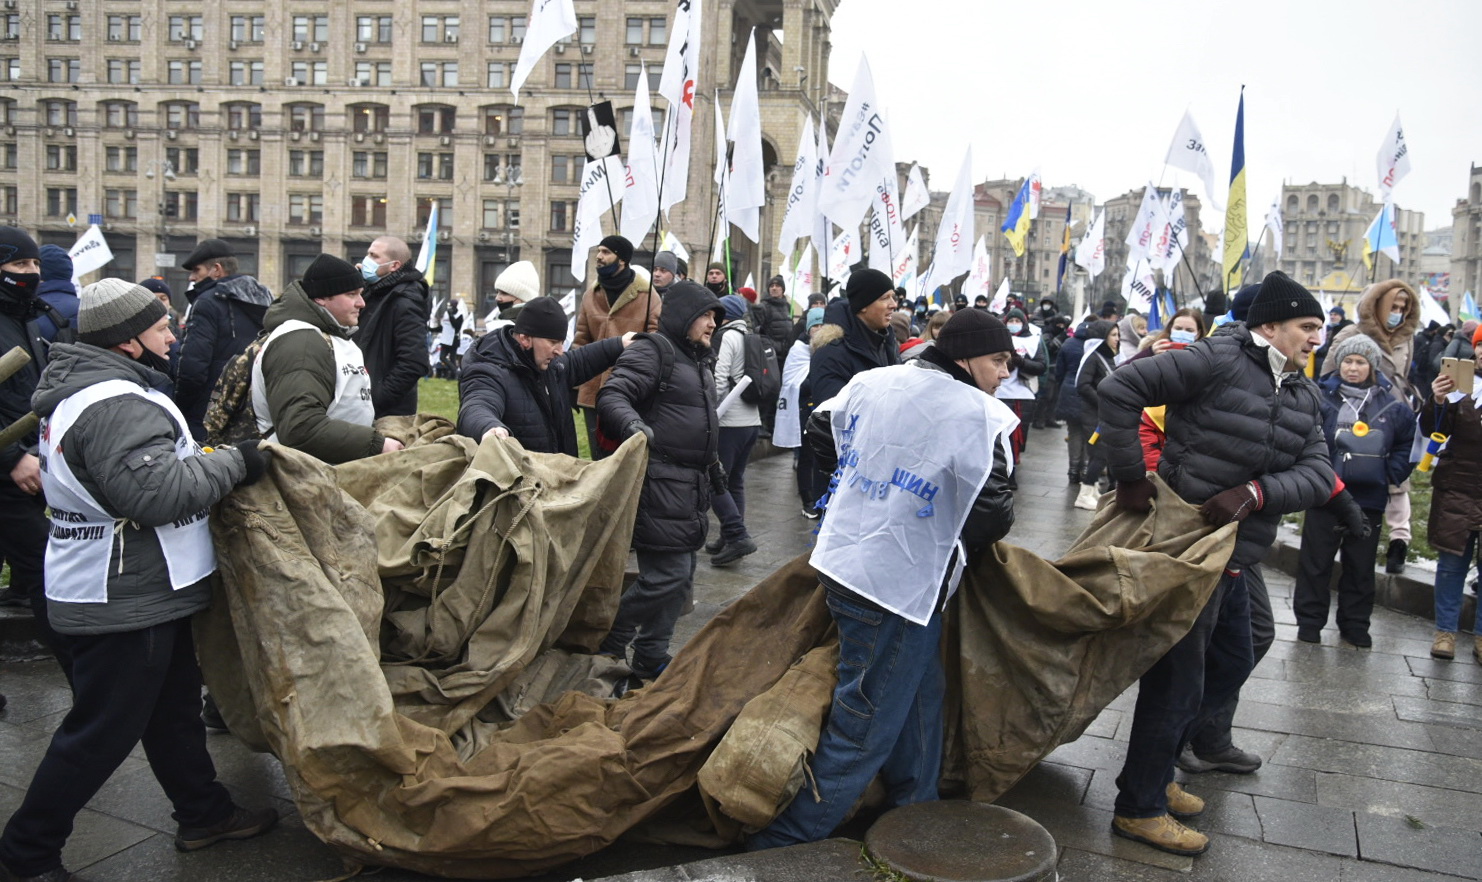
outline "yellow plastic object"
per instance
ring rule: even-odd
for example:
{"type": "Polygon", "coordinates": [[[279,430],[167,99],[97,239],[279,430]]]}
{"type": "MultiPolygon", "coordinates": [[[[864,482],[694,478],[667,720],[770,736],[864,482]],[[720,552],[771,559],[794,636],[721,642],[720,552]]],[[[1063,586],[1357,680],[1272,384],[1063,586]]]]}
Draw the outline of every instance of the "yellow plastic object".
{"type": "Polygon", "coordinates": [[[1437,432],[1431,434],[1424,453],[1416,469],[1423,472],[1429,472],[1432,468],[1435,460],[1444,444],[1445,444],[1449,437],[1441,433],[1437,432]]]}

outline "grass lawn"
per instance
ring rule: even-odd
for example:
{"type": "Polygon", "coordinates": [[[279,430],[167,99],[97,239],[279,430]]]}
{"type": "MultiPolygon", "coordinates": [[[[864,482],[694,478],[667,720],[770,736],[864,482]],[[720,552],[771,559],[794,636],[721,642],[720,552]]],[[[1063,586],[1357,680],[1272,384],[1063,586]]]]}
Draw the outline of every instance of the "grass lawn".
{"type": "MultiPolygon", "coordinates": [[[[420,411],[435,414],[456,422],[459,402],[457,385],[456,381],[430,378],[425,378],[420,382],[418,405],[420,411]]],[[[583,414],[578,410],[575,415],[578,450],[579,456],[584,459],[591,459],[583,414]]]]}

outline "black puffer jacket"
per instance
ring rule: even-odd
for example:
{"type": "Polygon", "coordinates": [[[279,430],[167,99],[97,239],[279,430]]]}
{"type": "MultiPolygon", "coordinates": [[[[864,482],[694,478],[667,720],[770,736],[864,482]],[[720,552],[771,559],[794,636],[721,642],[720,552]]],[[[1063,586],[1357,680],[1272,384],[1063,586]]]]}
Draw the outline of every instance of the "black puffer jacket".
{"type": "Polygon", "coordinates": [[[1082,428],[1089,435],[1098,428],[1099,387],[1114,369],[1115,351],[1107,344],[1106,337],[1112,327],[1110,322],[1100,321],[1089,324],[1084,346],[1096,346],[1096,353],[1087,358],[1082,350],[1083,360],[1071,370],[1075,370],[1074,387],[1079,403],[1079,418],[1082,428]]]}
{"type": "MultiPolygon", "coordinates": [[[[7,290],[0,289],[0,356],[18,346],[30,355],[31,361],[0,383],[0,427],[7,426],[32,411],[31,400],[47,361],[47,346],[36,322],[37,305],[33,296],[21,300],[7,290]]],[[[36,452],[37,432],[33,430],[23,438],[0,451],[0,481],[10,482],[9,474],[24,454],[36,452]]]]}
{"type": "Polygon", "coordinates": [[[873,331],[863,324],[850,308],[847,300],[841,298],[825,307],[824,324],[816,333],[815,347],[810,364],[809,381],[812,398],[819,402],[826,401],[841,390],[854,375],[873,368],[900,364],[899,350],[889,329],[873,331]],[[830,331],[831,325],[841,330],[830,331]],[[829,339],[826,343],[820,342],[820,338],[829,339]]]}
{"type": "Polygon", "coordinates": [[[274,299],[269,289],[250,276],[238,275],[219,280],[195,300],[184,328],[176,380],[175,399],[197,441],[205,438],[202,422],[213,386],[228,362],[246,349],[262,329],[265,314],[274,299]]]}
{"type": "Polygon", "coordinates": [[[1265,347],[1257,345],[1243,323],[1230,323],[1225,331],[1185,347],[1123,365],[1100,384],[1100,432],[1112,477],[1119,481],[1137,480],[1146,472],[1137,432],[1144,407],[1166,405],[1167,443],[1157,472],[1184,500],[1197,505],[1226,489],[1257,481],[1264,499],[1263,507],[1241,523],[1230,566],[1245,567],[1262,559],[1273,542],[1281,515],[1302,511],[1327,501],[1336,485],[1322,428],[1318,388],[1298,372],[1283,374],[1278,389],[1265,347]]]}
{"type": "Polygon", "coordinates": [[[507,325],[485,336],[464,356],[459,382],[458,433],[480,440],[488,430],[502,426],[529,451],[578,455],[577,440],[572,410],[573,402],[572,389],[610,368],[623,350],[621,337],[609,337],[556,357],[543,374],[537,370],[530,352],[523,350],[513,338],[513,328],[507,325]]]}
{"type": "Polygon", "coordinates": [[[768,296],[761,299],[760,306],[761,326],[755,329],[759,333],[770,338],[773,343],[779,365],[785,363],[786,354],[796,338],[788,302],[785,298],[775,298],[768,296]]]}
{"type": "Polygon", "coordinates": [[[703,545],[708,525],[707,515],[710,505],[709,467],[718,461],[718,423],[714,381],[709,365],[713,357],[709,347],[688,342],[687,333],[692,323],[709,310],[720,322],[724,311],[714,296],[692,281],[674,284],[666,295],[657,334],[640,336],[623,352],[598,396],[597,405],[604,432],[615,438],[627,438],[635,421],[644,421],[653,431],[654,439],[633,535],[634,547],[652,551],[692,552],[703,545]],[[672,355],[673,368],[666,382],[661,383],[663,351],[672,355]]]}
{"type": "Polygon", "coordinates": [[[362,293],[365,304],[359,318],[359,330],[353,339],[362,351],[371,383],[372,399],[376,418],[392,415],[413,415],[417,412],[418,382],[429,372],[429,356],[424,333],[430,319],[429,290],[421,272],[413,267],[403,267],[366,287],[362,293]]]}

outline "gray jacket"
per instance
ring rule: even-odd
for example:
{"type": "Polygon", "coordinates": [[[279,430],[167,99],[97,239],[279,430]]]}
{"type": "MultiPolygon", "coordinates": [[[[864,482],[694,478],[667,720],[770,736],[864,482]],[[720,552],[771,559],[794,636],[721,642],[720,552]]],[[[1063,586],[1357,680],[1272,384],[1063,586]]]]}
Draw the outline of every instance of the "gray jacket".
{"type": "MultiPolygon", "coordinates": [[[[247,473],[241,454],[232,448],[180,460],[174,449],[182,429],[161,406],[135,395],[122,395],[93,404],[81,413],[67,433],[63,456],[80,483],[111,515],[128,521],[116,532],[108,570],[107,603],[48,603],[52,627],[64,634],[95,634],[135,630],[185,617],[205,608],[210,602],[209,579],[173,592],[166,562],[154,529],[199,511],[224,498],[247,473]]],[[[92,385],[109,380],[123,380],[167,392],[168,378],[116,352],[84,344],[55,344],[32,401],[35,412],[45,419],[67,398],[92,385]]]]}

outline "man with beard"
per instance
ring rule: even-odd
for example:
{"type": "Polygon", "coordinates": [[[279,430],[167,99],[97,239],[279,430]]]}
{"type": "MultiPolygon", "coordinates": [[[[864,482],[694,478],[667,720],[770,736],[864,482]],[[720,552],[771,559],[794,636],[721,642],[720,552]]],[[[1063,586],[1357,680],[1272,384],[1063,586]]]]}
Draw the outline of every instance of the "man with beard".
{"type": "MultiPolygon", "coordinates": [[[[634,245],[619,234],[603,238],[596,249],[597,282],[582,299],[573,340],[573,348],[631,332],[642,333],[658,329],[662,298],[653,293],[647,279],[638,275],[631,266],[634,245]]],[[[616,447],[615,439],[600,437],[597,410],[597,395],[609,377],[608,371],[584,383],[578,390],[577,402],[585,419],[592,459],[601,459],[616,447]]]]}

